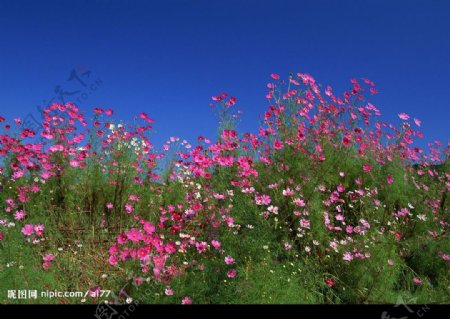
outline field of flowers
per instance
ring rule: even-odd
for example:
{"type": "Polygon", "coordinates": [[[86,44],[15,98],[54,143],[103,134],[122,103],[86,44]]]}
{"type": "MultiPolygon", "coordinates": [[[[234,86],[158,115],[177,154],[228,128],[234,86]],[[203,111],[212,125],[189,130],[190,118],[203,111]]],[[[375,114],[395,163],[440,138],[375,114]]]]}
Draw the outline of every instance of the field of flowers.
{"type": "Polygon", "coordinates": [[[258,131],[243,133],[237,130],[239,115],[235,98],[224,93],[212,97],[212,106],[219,118],[217,137],[199,137],[197,142],[191,144],[181,138],[171,137],[160,151],[154,148],[151,139],[153,119],[145,113],[137,115],[133,124],[116,121],[112,110],[95,108],[92,115],[84,116],[75,104],[53,104],[44,111],[42,129],[35,131],[24,127],[20,119],[0,119],[0,303],[96,303],[106,300],[112,303],[214,303],[396,303],[400,299],[414,303],[449,303],[450,143],[430,142],[428,151],[415,147],[414,140],[422,137],[420,120],[401,112],[398,126],[380,121],[380,110],[367,99],[378,92],[369,79],[351,80],[350,90],[338,95],[329,87],[320,86],[311,75],[298,73],[284,80],[277,74],[271,75],[266,96],[268,104],[258,131]],[[7,290],[68,291],[88,292],[82,297],[31,298],[21,299],[7,295],[7,290]]]}

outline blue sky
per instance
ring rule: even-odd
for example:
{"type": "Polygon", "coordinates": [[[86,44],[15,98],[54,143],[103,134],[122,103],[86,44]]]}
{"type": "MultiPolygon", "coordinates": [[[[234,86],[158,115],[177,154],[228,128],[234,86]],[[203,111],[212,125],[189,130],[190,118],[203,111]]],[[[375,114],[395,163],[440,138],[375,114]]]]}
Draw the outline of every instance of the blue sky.
{"type": "Polygon", "coordinates": [[[216,120],[209,106],[211,96],[226,91],[238,98],[238,107],[244,112],[241,130],[255,130],[261,115],[267,106],[265,95],[270,72],[287,77],[290,71],[311,73],[320,83],[332,85],[335,90],[347,89],[351,78],[367,77],[376,83],[380,93],[372,101],[382,112],[384,120],[398,123],[397,113],[404,112],[421,119],[426,142],[436,139],[448,142],[450,133],[450,1],[238,1],[233,0],[221,1],[127,1],[111,0],[71,1],[4,1],[0,3],[0,114],[9,118],[31,114],[39,118],[36,107],[56,96],[55,89],[59,85],[68,101],[87,93],[79,108],[87,111],[95,107],[114,108],[116,118],[128,120],[143,110],[155,119],[155,144],[159,145],[170,136],[178,136],[193,141],[199,134],[214,137],[216,130],[216,120]],[[73,69],[80,77],[79,81],[72,73],[73,69]]]}

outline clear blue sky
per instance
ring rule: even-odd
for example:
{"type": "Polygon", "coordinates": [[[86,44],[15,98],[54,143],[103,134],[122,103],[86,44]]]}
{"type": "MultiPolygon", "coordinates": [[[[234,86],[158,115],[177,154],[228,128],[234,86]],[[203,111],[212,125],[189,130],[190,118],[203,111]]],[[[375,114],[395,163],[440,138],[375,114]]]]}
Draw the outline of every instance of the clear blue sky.
{"type": "Polygon", "coordinates": [[[322,0],[306,1],[212,1],[121,1],[117,0],[63,1],[35,1],[1,0],[0,5],[0,114],[9,118],[37,114],[36,107],[56,96],[55,88],[59,85],[66,99],[88,92],[90,96],[79,106],[85,111],[95,106],[115,109],[115,118],[128,120],[143,110],[156,120],[156,146],[173,134],[193,141],[199,134],[215,137],[216,120],[209,106],[211,96],[225,91],[238,97],[238,106],[244,113],[241,129],[254,130],[258,124],[258,119],[268,105],[264,97],[270,73],[278,73],[285,77],[292,71],[310,72],[320,83],[332,85],[336,90],[346,89],[351,78],[367,77],[376,83],[380,93],[373,101],[382,112],[384,120],[398,122],[397,113],[405,112],[422,120],[425,140],[439,139],[446,142],[450,136],[450,1],[326,1],[322,0]],[[89,86],[96,80],[100,80],[95,91],[89,93],[89,86]],[[81,82],[72,73],[74,69],[80,77],[81,82]],[[90,69],[89,77],[82,73],[90,69]]]}

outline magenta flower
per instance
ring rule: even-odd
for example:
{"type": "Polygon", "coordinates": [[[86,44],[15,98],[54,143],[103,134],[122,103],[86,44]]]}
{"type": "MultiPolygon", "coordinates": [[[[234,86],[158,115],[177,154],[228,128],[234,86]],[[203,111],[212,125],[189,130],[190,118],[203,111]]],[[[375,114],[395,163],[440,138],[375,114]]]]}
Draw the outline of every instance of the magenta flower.
{"type": "Polygon", "coordinates": [[[17,220],[23,220],[26,216],[26,212],[22,210],[18,210],[20,211],[16,211],[16,213],[14,215],[14,219],[17,220]]]}
{"type": "Polygon", "coordinates": [[[119,234],[117,238],[117,242],[120,244],[125,244],[128,240],[128,236],[126,234],[122,233],[120,234],[119,234]]]}
{"type": "Polygon", "coordinates": [[[127,238],[132,241],[135,242],[137,242],[141,240],[142,236],[142,234],[138,229],[132,228],[127,234],[127,238]]]}
{"type": "Polygon", "coordinates": [[[45,254],[42,259],[43,259],[43,261],[49,262],[55,260],[55,256],[53,254],[49,253],[47,254],[45,254]]]}
{"type": "Polygon", "coordinates": [[[149,252],[147,248],[143,247],[142,247],[137,250],[137,257],[141,260],[143,260],[147,258],[149,252]]]}
{"type": "Polygon", "coordinates": [[[211,243],[214,248],[219,249],[221,247],[221,243],[220,242],[216,240],[212,240],[211,243]]]}
{"type": "Polygon", "coordinates": [[[143,225],[143,227],[144,231],[148,233],[149,234],[151,234],[155,232],[155,226],[148,222],[145,222],[143,225]]]}
{"type": "Polygon", "coordinates": [[[28,224],[24,226],[21,231],[25,236],[29,236],[33,234],[34,232],[34,225],[30,224],[28,224]]]}
{"type": "Polygon", "coordinates": [[[195,245],[197,249],[198,252],[201,253],[205,252],[208,246],[209,245],[205,242],[199,242],[195,243],[195,245]]]}
{"type": "Polygon", "coordinates": [[[71,167],[75,167],[75,168],[80,166],[80,162],[76,160],[70,160],[69,164],[70,164],[71,167]]]}
{"type": "Polygon", "coordinates": [[[97,287],[93,287],[88,290],[88,293],[90,297],[99,297],[101,289],[100,286],[95,286],[97,287]]]}
{"type": "Polygon", "coordinates": [[[47,270],[51,268],[51,263],[49,262],[44,262],[42,265],[43,269],[47,270]]]}
{"type": "Polygon", "coordinates": [[[277,74],[271,74],[271,78],[275,80],[279,80],[280,78],[281,77],[277,74]]]}
{"type": "Polygon", "coordinates": [[[281,150],[283,147],[283,145],[281,141],[279,140],[275,140],[273,145],[274,149],[279,150],[281,150]]]}
{"type": "Polygon", "coordinates": [[[413,280],[414,284],[419,285],[420,285],[424,282],[422,280],[416,277],[414,277],[413,280]]]}
{"type": "Polygon", "coordinates": [[[109,264],[112,265],[117,265],[118,263],[118,257],[114,255],[113,255],[109,257],[109,264]]]}
{"type": "Polygon", "coordinates": [[[230,256],[226,256],[224,260],[227,265],[231,265],[235,263],[235,262],[234,258],[230,256]]]}
{"type": "Polygon", "coordinates": [[[189,305],[192,304],[192,300],[191,298],[186,296],[186,297],[183,298],[181,304],[185,305],[189,305]]]}
{"type": "Polygon", "coordinates": [[[165,245],[165,251],[168,253],[175,253],[177,249],[176,244],[174,242],[170,242],[165,245]]]}
{"type": "Polygon", "coordinates": [[[387,177],[387,183],[389,184],[391,184],[395,181],[394,180],[393,176],[389,174],[387,177]]]}
{"type": "Polygon", "coordinates": [[[125,206],[126,212],[129,214],[133,212],[134,210],[134,208],[132,204],[128,203],[126,203],[125,206]]]}
{"type": "Polygon", "coordinates": [[[271,199],[269,195],[260,195],[262,196],[257,196],[255,197],[255,201],[257,205],[269,205],[271,203],[271,199]]]}
{"type": "Polygon", "coordinates": [[[230,270],[227,272],[227,277],[230,278],[235,278],[237,274],[237,271],[234,269],[230,270]]]}

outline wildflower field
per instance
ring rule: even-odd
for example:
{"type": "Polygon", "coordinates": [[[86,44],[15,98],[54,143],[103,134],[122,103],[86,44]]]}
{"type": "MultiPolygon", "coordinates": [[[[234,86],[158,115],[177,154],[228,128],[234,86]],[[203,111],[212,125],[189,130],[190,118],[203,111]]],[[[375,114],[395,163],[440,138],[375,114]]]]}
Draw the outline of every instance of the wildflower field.
{"type": "Polygon", "coordinates": [[[83,112],[75,104],[53,104],[44,110],[42,127],[35,131],[24,126],[21,119],[0,119],[0,303],[131,303],[197,304],[264,303],[337,304],[396,303],[399,299],[422,304],[449,303],[450,142],[431,142],[426,150],[414,145],[416,139],[426,139],[420,131],[421,121],[412,114],[400,113],[396,125],[383,122],[379,108],[369,101],[378,91],[369,79],[351,80],[348,92],[337,93],[308,74],[296,73],[284,79],[272,73],[266,90],[267,106],[261,106],[262,119],[258,132],[239,132],[238,99],[225,93],[212,97],[211,108],[218,118],[218,136],[198,137],[198,141],[187,141],[180,137],[170,137],[161,150],[152,146],[153,122],[151,114],[137,113],[134,123],[126,123],[114,118],[113,110],[100,108],[83,112]],[[83,296],[60,295],[53,298],[13,298],[6,293],[54,291],[81,291],[83,296]]]}

